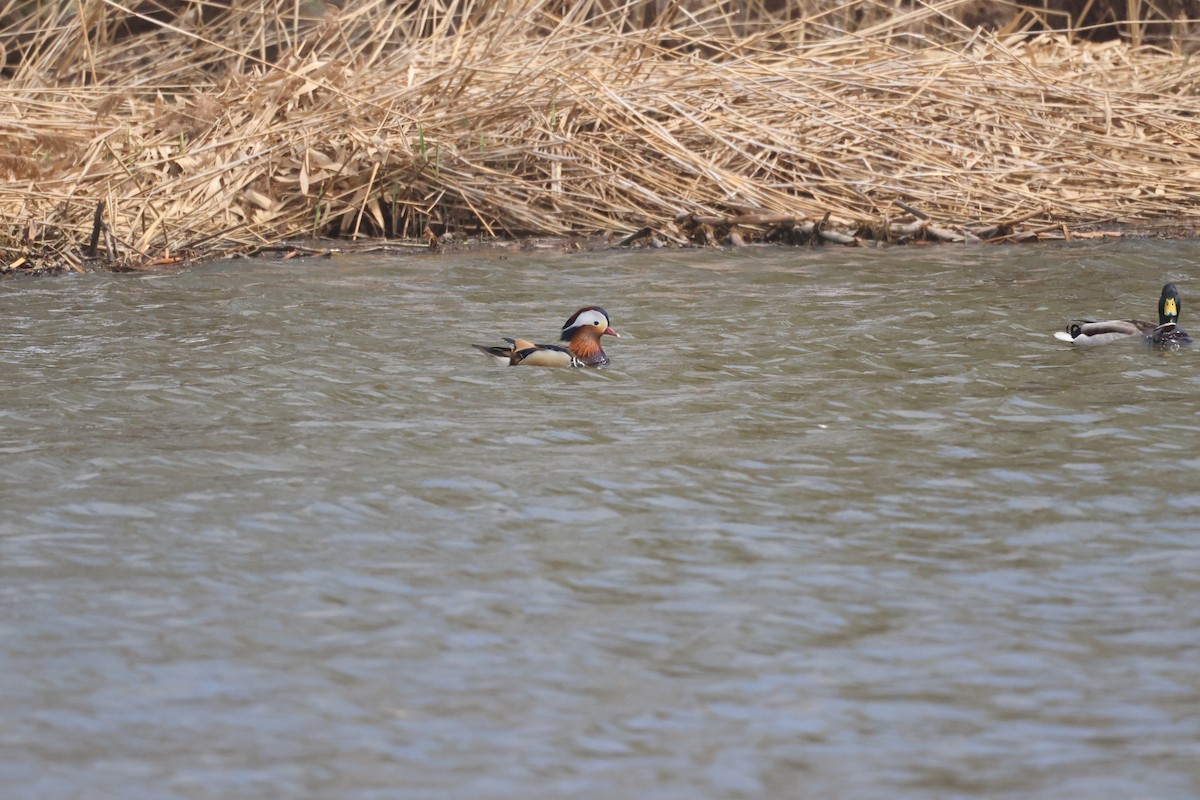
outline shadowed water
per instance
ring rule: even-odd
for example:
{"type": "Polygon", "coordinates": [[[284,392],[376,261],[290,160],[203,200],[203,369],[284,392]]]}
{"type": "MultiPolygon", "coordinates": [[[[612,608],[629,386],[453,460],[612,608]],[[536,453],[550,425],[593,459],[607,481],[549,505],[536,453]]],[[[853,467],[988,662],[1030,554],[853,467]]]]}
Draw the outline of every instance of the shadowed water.
{"type": "Polygon", "coordinates": [[[1154,316],[1159,289],[1169,279],[1183,291],[1183,326],[1200,332],[1200,244],[1140,242],[1059,247],[770,250],[543,255],[522,253],[220,265],[173,275],[80,277],[0,282],[0,780],[7,796],[60,798],[397,797],[413,798],[986,797],[1200,797],[1200,348],[1162,354],[1129,342],[1086,351],[1051,338],[1071,316],[1154,316]],[[496,368],[469,346],[516,334],[548,342],[574,309],[593,302],[607,308],[622,339],[604,341],[614,366],[603,371],[496,368]]]}

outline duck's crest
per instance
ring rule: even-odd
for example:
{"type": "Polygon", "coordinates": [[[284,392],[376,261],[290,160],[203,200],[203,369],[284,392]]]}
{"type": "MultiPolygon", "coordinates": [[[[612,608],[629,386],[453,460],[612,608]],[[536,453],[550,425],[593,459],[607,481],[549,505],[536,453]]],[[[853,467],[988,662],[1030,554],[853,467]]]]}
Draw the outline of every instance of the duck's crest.
{"type": "Polygon", "coordinates": [[[569,341],[572,337],[574,329],[578,327],[578,321],[580,316],[588,312],[597,312],[605,317],[606,321],[610,319],[606,311],[602,308],[598,306],[588,306],[580,309],[571,316],[562,327],[561,341],[569,341]]]}

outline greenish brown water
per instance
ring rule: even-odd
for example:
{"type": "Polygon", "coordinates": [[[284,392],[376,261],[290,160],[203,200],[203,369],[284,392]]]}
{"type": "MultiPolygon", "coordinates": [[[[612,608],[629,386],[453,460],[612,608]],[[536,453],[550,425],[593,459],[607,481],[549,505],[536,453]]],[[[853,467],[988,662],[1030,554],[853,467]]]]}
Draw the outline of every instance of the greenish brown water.
{"type": "Polygon", "coordinates": [[[1067,247],[475,255],[220,265],[178,274],[0,282],[0,781],[9,797],[668,798],[729,797],[1200,797],[1200,349],[1161,354],[1130,343],[1084,351],[1051,338],[1070,316],[1153,316],[1160,285],[1172,279],[1184,293],[1183,326],[1200,331],[1200,244],[1138,242],[1067,247]],[[495,368],[469,346],[516,334],[546,341],[578,306],[603,304],[623,338],[605,344],[614,366],[602,372],[495,368]]]}

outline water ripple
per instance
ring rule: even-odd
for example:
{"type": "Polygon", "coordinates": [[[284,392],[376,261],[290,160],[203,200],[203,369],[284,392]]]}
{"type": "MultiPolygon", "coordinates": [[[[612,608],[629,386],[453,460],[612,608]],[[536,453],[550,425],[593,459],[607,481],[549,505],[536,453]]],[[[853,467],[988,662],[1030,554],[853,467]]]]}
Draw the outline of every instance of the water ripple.
{"type": "Polygon", "coordinates": [[[221,265],[185,273],[0,282],[0,600],[6,612],[0,626],[0,778],[14,796],[648,797],[827,796],[1194,796],[1200,784],[1200,596],[1196,472],[1200,425],[1198,352],[1068,348],[1050,337],[1069,316],[1146,313],[1164,277],[1188,288],[1195,244],[1153,242],[1042,248],[606,253],[565,258],[520,254],[221,265]],[[605,304],[622,334],[607,372],[495,369],[468,347],[512,334],[552,340],[565,314],[587,301],[605,304]]]}

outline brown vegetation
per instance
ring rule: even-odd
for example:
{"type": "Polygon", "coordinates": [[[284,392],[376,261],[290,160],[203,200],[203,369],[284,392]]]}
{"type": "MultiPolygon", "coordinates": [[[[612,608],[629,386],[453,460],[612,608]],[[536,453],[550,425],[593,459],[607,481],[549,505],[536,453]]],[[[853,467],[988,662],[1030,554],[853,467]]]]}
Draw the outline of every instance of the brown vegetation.
{"type": "Polygon", "coordinates": [[[917,222],[898,201],[925,213],[961,239],[968,224],[1030,218],[1036,225],[1195,219],[1200,211],[1200,65],[1189,59],[1199,22],[1184,16],[1184,0],[1048,0],[1034,5],[976,0],[811,2],[792,0],[673,2],[662,0],[394,2],[350,0],[340,9],[310,1],[245,4],[188,2],[171,6],[126,0],[81,0],[77,3],[0,5],[0,104],[0,269],[44,266],[140,268],[181,258],[227,255],[302,237],[421,237],[453,230],[484,236],[566,235],[663,229],[667,236],[710,236],[715,221],[745,226],[741,237],[773,235],[791,242],[795,231],[890,235],[917,222]]]}

